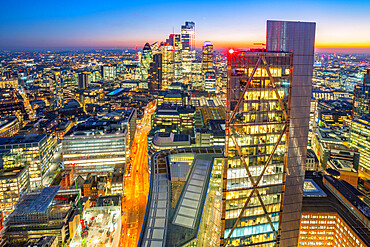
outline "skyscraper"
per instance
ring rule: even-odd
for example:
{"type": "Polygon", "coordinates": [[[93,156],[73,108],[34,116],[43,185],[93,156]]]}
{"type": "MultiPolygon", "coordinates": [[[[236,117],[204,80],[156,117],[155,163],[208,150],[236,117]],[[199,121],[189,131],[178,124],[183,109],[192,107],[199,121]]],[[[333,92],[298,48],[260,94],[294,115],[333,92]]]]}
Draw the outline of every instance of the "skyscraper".
{"type": "Polygon", "coordinates": [[[221,245],[236,246],[296,246],[298,239],[302,198],[305,160],[307,149],[308,127],[311,93],[311,84],[315,27],[315,23],[281,22],[268,22],[267,35],[267,50],[249,51],[228,51],[227,108],[225,148],[225,159],[223,179],[223,201],[222,216],[221,245]]]}
{"type": "Polygon", "coordinates": [[[146,43],[144,46],[143,51],[141,57],[141,68],[142,78],[143,80],[147,80],[148,78],[148,72],[150,68],[150,64],[153,60],[152,51],[150,46],[149,43],[146,43]]]}
{"type": "Polygon", "coordinates": [[[86,72],[82,72],[78,74],[78,89],[86,89],[88,84],[89,75],[90,74],[86,72]]]}
{"type": "Polygon", "coordinates": [[[370,69],[368,69],[364,76],[363,83],[362,85],[358,85],[355,87],[354,94],[353,110],[352,114],[352,118],[355,119],[358,117],[365,117],[365,116],[370,114],[370,69]]]}
{"type": "Polygon", "coordinates": [[[148,75],[148,86],[149,90],[153,91],[157,90],[161,90],[162,86],[162,54],[158,53],[153,55],[153,61],[154,62],[150,63],[150,67],[148,75]]]}
{"type": "Polygon", "coordinates": [[[182,67],[182,50],[181,35],[179,34],[170,34],[170,35],[166,42],[173,47],[174,54],[173,52],[174,58],[174,78],[175,82],[183,82],[182,67]]]}
{"type": "Polygon", "coordinates": [[[213,46],[210,41],[206,41],[205,40],[204,45],[202,48],[202,69],[203,73],[207,72],[208,71],[213,71],[213,46]]]}
{"type": "Polygon", "coordinates": [[[296,246],[299,233],[298,232],[301,210],[303,191],[304,174],[307,155],[307,150],[310,110],[310,104],[312,93],[312,82],[316,23],[310,22],[274,21],[267,21],[267,51],[278,51],[293,52],[294,56],[293,65],[292,83],[289,145],[285,185],[286,183],[283,205],[283,212],[280,224],[281,234],[281,246],[296,246]]]}
{"type": "Polygon", "coordinates": [[[163,42],[162,42],[159,48],[160,52],[162,55],[162,89],[167,89],[169,85],[171,85],[174,81],[174,51],[172,46],[167,43],[163,42]]]}
{"type": "Polygon", "coordinates": [[[54,104],[54,109],[59,109],[62,107],[63,95],[63,81],[61,73],[61,71],[55,71],[54,74],[54,86],[55,84],[54,91],[54,99],[53,106],[54,104]]]}
{"type": "Polygon", "coordinates": [[[187,50],[191,51],[195,50],[195,23],[191,21],[190,22],[186,21],[185,23],[186,24],[181,26],[181,41],[183,50],[187,50]]]}
{"type": "Polygon", "coordinates": [[[181,26],[181,32],[182,54],[182,64],[183,70],[184,82],[187,83],[191,80],[191,66],[192,62],[195,58],[195,23],[193,22],[186,22],[184,23],[186,24],[181,26]]]}
{"type": "Polygon", "coordinates": [[[370,149],[369,145],[370,143],[369,139],[370,135],[369,131],[370,129],[369,125],[370,121],[370,69],[364,74],[363,84],[355,87],[353,103],[352,120],[350,134],[350,146],[358,149],[360,153],[360,157],[359,170],[366,178],[370,178],[370,149]]]}

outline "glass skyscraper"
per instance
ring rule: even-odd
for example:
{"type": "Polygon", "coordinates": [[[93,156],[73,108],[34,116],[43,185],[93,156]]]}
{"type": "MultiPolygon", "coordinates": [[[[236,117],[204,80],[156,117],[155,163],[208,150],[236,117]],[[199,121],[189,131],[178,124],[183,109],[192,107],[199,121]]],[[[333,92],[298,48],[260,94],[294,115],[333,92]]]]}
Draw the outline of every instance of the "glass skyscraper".
{"type": "Polygon", "coordinates": [[[181,32],[182,54],[182,64],[183,70],[184,82],[187,83],[191,80],[191,68],[192,62],[195,58],[195,23],[193,22],[186,22],[184,23],[186,24],[181,26],[181,32]]]}
{"type": "Polygon", "coordinates": [[[304,170],[307,149],[308,129],[310,112],[311,86],[315,29],[315,23],[268,21],[267,36],[267,50],[241,51],[228,50],[227,108],[225,150],[225,160],[223,182],[223,196],[221,246],[296,246],[298,241],[301,208],[303,188],[304,170]]]}
{"type": "Polygon", "coordinates": [[[147,80],[148,78],[148,72],[150,68],[150,63],[153,62],[153,57],[151,48],[149,44],[150,43],[146,43],[143,48],[143,51],[141,57],[141,68],[142,78],[143,80],[147,80]]]}

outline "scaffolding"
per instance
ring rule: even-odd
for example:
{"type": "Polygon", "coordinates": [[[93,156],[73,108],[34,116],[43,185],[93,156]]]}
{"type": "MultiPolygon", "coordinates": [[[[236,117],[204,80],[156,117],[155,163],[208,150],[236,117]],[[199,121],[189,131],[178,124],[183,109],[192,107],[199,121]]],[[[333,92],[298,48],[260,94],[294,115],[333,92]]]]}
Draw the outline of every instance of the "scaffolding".
{"type": "Polygon", "coordinates": [[[223,173],[222,194],[221,237],[220,242],[221,246],[230,246],[264,244],[264,246],[277,246],[280,238],[280,225],[286,175],[288,142],[290,118],[290,102],[293,58],[291,53],[258,51],[235,51],[231,49],[227,55],[227,88],[224,169],[223,173]]]}

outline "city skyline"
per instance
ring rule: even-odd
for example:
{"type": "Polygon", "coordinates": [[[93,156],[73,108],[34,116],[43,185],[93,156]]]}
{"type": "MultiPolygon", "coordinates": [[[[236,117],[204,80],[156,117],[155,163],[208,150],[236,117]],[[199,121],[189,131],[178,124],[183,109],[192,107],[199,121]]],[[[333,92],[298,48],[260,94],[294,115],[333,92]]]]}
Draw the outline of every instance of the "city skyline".
{"type": "Polygon", "coordinates": [[[370,32],[366,32],[366,23],[370,22],[370,17],[365,13],[370,5],[367,1],[353,1],[349,3],[342,1],[306,1],[295,3],[284,1],[277,4],[273,1],[268,1],[263,3],[235,1],[231,3],[216,1],[189,2],[185,3],[181,1],[157,1],[153,3],[145,1],[140,3],[121,1],[108,1],[103,3],[83,2],[73,3],[69,1],[60,6],[55,6],[51,11],[45,1],[39,1],[31,4],[25,1],[15,3],[9,2],[5,3],[5,12],[0,18],[0,32],[5,34],[0,43],[0,49],[75,48],[98,48],[143,47],[146,42],[152,43],[165,40],[169,33],[180,33],[180,26],[184,20],[196,22],[196,47],[200,49],[204,41],[212,41],[216,49],[229,48],[243,48],[254,47],[254,43],[264,43],[266,38],[264,33],[265,27],[263,20],[269,19],[276,20],[298,20],[318,23],[316,35],[316,52],[333,52],[370,53],[370,32]],[[260,9],[264,11],[254,11],[260,9]]]}

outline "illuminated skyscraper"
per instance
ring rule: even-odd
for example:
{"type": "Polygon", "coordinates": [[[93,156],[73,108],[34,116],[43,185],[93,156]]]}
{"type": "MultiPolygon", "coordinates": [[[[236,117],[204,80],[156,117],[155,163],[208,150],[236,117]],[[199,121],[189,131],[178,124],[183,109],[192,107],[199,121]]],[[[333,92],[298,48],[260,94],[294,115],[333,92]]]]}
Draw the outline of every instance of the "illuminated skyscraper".
{"type": "Polygon", "coordinates": [[[81,89],[86,89],[88,84],[89,76],[90,73],[86,72],[82,72],[78,74],[78,88],[81,89]]]}
{"type": "Polygon", "coordinates": [[[286,182],[285,193],[283,203],[283,213],[280,223],[281,237],[280,246],[296,246],[299,234],[298,230],[299,226],[301,210],[303,191],[304,174],[307,155],[307,149],[310,113],[310,105],[312,93],[312,82],[314,55],[315,33],[316,23],[308,22],[274,21],[267,21],[267,51],[278,51],[293,52],[294,56],[293,65],[292,83],[289,145],[286,173],[286,182]]]}
{"type": "Polygon", "coordinates": [[[249,51],[240,51],[228,50],[227,107],[225,149],[225,159],[223,181],[223,196],[221,246],[297,246],[299,229],[303,187],[304,169],[306,154],[311,93],[311,85],[314,45],[315,23],[287,22],[272,22],[268,21],[267,50],[249,51]]]}
{"type": "Polygon", "coordinates": [[[364,76],[363,84],[356,86],[354,91],[353,110],[352,114],[353,120],[351,124],[350,141],[350,146],[358,149],[360,153],[360,157],[359,170],[368,178],[370,178],[370,143],[369,139],[370,135],[370,129],[369,125],[370,121],[370,69],[368,69],[364,76]]]}
{"type": "Polygon", "coordinates": [[[150,68],[150,64],[153,60],[152,51],[150,46],[149,43],[146,43],[143,49],[143,51],[141,57],[141,68],[142,78],[143,80],[147,80],[148,78],[148,72],[150,68]]]}
{"type": "Polygon", "coordinates": [[[54,99],[53,106],[54,104],[54,109],[59,109],[62,107],[63,93],[63,80],[60,71],[55,71],[54,74],[54,88],[53,86],[54,99]]]}
{"type": "Polygon", "coordinates": [[[153,55],[153,61],[154,62],[150,63],[150,67],[148,75],[148,89],[152,91],[161,90],[162,86],[162,54],[158,53],[153,55]]]}
{"type": "Polygon", "coordinates": [[[174,53],[173,52],[174,58],[174,78],[175,82],[181,82],[183,81],[182,68],[182,47],[181,38],[180,34],[170,34],[170,35],[166,42],[173,47],[174,53]]]}
{"type": "Polygon", "coordinates": [[[213,46],[210,41],[205,41],[202,50],[202,71],[205,72],[209,71],[213,71],[213,46]]]}
{"type": "Polygon", "coordinates": [[[169,85],[171,85],[174,81],[174,51],[172,46],[167,43],[163,42],[162,42],[160,47],[159,48],[160,52],[162,55],[162,89],[167,89],[169,85]]]}
{"type": "Polygon", "coordinates": [[[358,117],[363,117],[370,114],[370,69],[368,69],[364,76],[363,83],[362,85],[358,85],[355,87],[354,94],[353,111],[352,115],[353,119],[357,118],[358,117]]]}
{"type": "Polygon", "coordinates": [[[181,32],[182,54],[182,64],[183,70],[184,82],[187,83],[191,80],[191,64],[192,62],[195,58],[195,23],[193,22],[186,22],[184,23],[186,24],[181,26],[181,32]]]}

